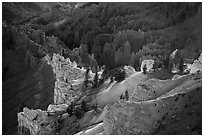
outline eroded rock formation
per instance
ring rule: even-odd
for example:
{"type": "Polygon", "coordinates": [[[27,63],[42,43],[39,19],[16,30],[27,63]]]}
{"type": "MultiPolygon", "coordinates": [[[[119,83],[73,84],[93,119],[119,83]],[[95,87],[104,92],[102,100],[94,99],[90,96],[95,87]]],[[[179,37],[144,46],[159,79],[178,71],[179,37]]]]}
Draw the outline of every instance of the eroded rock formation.
{"type": "Polygon", "coordinates": [[[80,96],[81,94],[86,88],[84,85],[85,69],[82,69],[78,68],[75,62],[72,63],[69,59],[70,58],[65,59],[61,56],[57,54],[54,54],[51,60],[47,55],[49,62],[53,68],[53,72],[54,72],[56,77],[54,93],[54,103],[57,104],[62,104],[64,103],[69,104],[80,96]]]}
{"type": "Polygon", "coordinates": [[[147,70],[145,71],[150,72],[154,71],[153,70],[153,68],[155,61],[154,60],[143,60],[141,66],[141,67],[140,69],[142,73],[143,72],[143,68],[145,65],[147,70]]]}
{"type": "MultiPolygon", "coordinates": [[[[153,90],[158,87],[153,87],[147,84],[147,85],[142,87],[138,86],[138,90],[134,92],[132,97],[141,98],[141,101],[132,99],[131,98],[129,102],[123,101],[116,103],[108,108],[108,112],[103,121],[106,134],[140,134],[201,134],[202,116],[202,85],[201,74],[194,74],[189,78],[185,78],[185,80],[178,85],[171,85],[168,80],[166,81],[157,81],[154,85],[157,83],[159,84],[166,83],[167,85],[163,86],[162,90],[162,95],[158,97],[151,97],[150,96],[159,92],[161,93],[160,90],[153,90]],[[140,87],[150,94],[143,94],[146,92],[139,94],[135,94],[140,91],[140,87]],[[169,86],[173,88],[168,90],[170,91],[166,93],[165,87],[169,85],[169,86]],[[148,100],[144,98],[150,97],[148,100]]],[[[181,80],[181,78],[177,80],[181,80]]],[[[143,83],[149,83],[148,82],[143,83]]]]}
{"type": "MultiPolygon", "coordinates": [[[[29,38],[27,34],[22,31],[21,29],[17,29],[13,27],[4,26],[3,29],[3,61],[2,59],[3,65],[3,87],[2,91],[3,95],[3,134],[15,134],[17,131],[17,113],[22,111],[23,107],[27,107],[35,109],[39,108],[43,110],[47,108],[50,103],[53,103],[54,93],[54,87],[55,77],[52,66],[48,64],[48,60],[45,58],[46,53],[45,46],[37,43],[29,38]]],[[[45,43],[46,47],[50,47],[49,43],[45,43]]]]}
{"type": "MultiPolygon", "coordinates": [[[[172,79],[162,80],[152,78],[143,82],[141,81],[133,91],[129,92],[130,93],[129,101],[125,100],[117,100],[113,105],[109,105],[97,113],[92,110],[85,113],[80,119],[75,116],[70,116],[67,112],[68,105],[62,103],[64,102],[59,102],[60,105],[50,105],[46,111],[36,110],[30,110],[26,108],[22,112],[18,114],[19,126],[20,134],[30,133],[31,134],[76,134],[80,135],[105,134],[201,134],[202,107],[201,106],[202,98],[201,94],[202,90],[202,80],[201,73],[195,73],[186,75],[173,77],[172,79]],[[45,124],[41,124],[43,120],[45,124]]],[[[83,70],[76,68],[76,64],[69,61],[69,59],[65,59],[55,53],[52,60],[47,58],[50,65],[51,63],[57,79],[63,82],[67,81],[69,84],[73,81],[78,80],[83,77],[83,73],[80,73],[73,75],[72,79],[65,80],[68,72],[64,73],[62,67],[63,61],[68,63],[69,69],[75,72],[83,72],[83,70]],[[73,77],[78,76],[80,77],[73,77]]],[[[69,94],[69,98],[61,99],[68,104],[81,95],[76,92],[71,97],[72,91],[68,90],[62,94],[54,94],[59,98],[63,98],[63,94],[69,94]]],[[[99,106],[101,105],[98,100],[99,106]]]]}
{"type": "Polygon", "coordinates": [[[197,60],[194,60],[194,62],[190,67],[190,73],[194,73],[198,71],[202,71],[202,52],[197,60]]]}

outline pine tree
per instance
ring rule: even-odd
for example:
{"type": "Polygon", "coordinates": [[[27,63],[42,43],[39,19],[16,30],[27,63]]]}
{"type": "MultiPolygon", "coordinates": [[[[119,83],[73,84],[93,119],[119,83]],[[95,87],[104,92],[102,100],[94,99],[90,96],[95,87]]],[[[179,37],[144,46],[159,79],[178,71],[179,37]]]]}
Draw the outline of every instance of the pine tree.
{"type": "Polygon", "coordinates": [[[129,99],[129,94],[127,89],[125,92],[125,97],[128,102],[129,99]]]}
{"type": "Polygon", "coordinates": [[[124,97],[122,93],[120,96],[121,101],[123,98],[124,100],[124,97]]]}
{"type": "Polygon", "coordinates": [[[183,57],[181,57],[179,61],[179,69],[180,73],[182,73],[184,68],[184,66],[183,68],[184,62],[183,57]]]}
{"type": "Polygon", "coordinates": [[[99,84],[103,84],[104,82],[104,77],[102,75],[101,78],[99,80],[99,84]]]}
{"type": "Polygon", "coordinates": [[[156,68],[156,64],[154,62],[152,69],[155,70],[156,68]]]}
{"type": "Polygon", "coordinates": [[[86,102],[83,100],[81,104],[81,107],[85,113],[86,112],[88,111],[86,102]]]}
{"type": "Polygon", "coordinates": [[[125,78],[126,73],[125,72],[124,70],[120,70],[115,76],[115,80],[118,82],[120,82],[124,80],[125,78]]]}
{"type": "Polygon", "coordinates": [[[146,74],[147,72],[146,73],[147,70],[146,63],[143,67],[143,73],[146,74]]]}
{"type": "Polygon", "coordinates": [[[112,76],[110,78],[111,82],[115,81],[114,80],[112,76]]]}
{"type": "Polygon", "coordinates": [[[80,107],[76,107],[76,109],[75,114],[78,119],[79,119],[83,116],[84,112],[82,108],[80,107]]]}
{"type": "Polygon", "coordinates": [[[90,68],[89,67],[86,71],[85,75],[85,79],[84,84],[86,88],[88,85],[89,80],[88,82],[88,80],[90,68]]]}
{"type": "Polygon", "coordinates": [[[72,101],[71,103],[68,107],[67,109],[67,113],[71,116],[74,112],[74,103],[72,101]]]}
{"type": "Polygon", "coordinates": [[[94,79],[94,87],[97,87],[98,83],[98,72],[96,71],[94,79]]]}
{"type": "Polygon", "coordinates": [[[73,89],[73,85],[71,83],[70,88],[72,91],[73,89]]]}

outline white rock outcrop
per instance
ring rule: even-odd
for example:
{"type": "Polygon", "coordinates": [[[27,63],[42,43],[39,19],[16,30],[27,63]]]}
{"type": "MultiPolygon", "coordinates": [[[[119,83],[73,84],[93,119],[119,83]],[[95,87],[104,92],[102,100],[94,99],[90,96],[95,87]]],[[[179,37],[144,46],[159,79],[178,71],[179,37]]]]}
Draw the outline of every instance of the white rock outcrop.
{"type": "Polygon", "coordinates": [[[152,60],[143,60],[141,66],[140,70],[141,70],[142,73],[143,71],[143,67],[146,65],[147,70],[145,71],[150,72],[154,71],[153,70],[154,62],[156,61],[152,60]]]}
{"type": "Polygon", "coordinates": [[[54,103],[57,104],[64,104],[62,103],[70,104],[70,102],[75,101],[73,100],[79,97],[79,96],[85,88],[83,83],[86,70],[78,68],[77,67],[75,62],[71,62],[69,58],[66,59],[58,54],[53,54],[53,55],[52,59],[48,57],[46,58],[50,61],[49,62],[53,68],[53,72],[55,73],[56,77],[55,87],[54,92],[54,103]]]}
{"type": "Polygon", "coordinates": [[[196,73],[198,71],[202,71],[202,53],[201,53],[198,59],[199,60],[194,60],[194,62],[190,67],[190,73],[196,73]]]}

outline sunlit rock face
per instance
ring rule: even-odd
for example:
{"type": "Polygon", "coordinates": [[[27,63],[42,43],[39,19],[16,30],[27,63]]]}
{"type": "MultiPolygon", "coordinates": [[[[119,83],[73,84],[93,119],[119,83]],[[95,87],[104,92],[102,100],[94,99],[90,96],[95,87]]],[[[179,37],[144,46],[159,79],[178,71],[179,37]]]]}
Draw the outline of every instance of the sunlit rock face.
{"type": "MultiPolygon", "coordinates": [[[[201,74],[196,74],[191,76],[190,76],[184,80],[180,79],[182,82],[178,85],[173,84],[167,80],[165,86],[162,87],[166,90],[152,90],[155,88],[147,85],[142,88],[144,93],[137,94],[137,98],[141,98],[139,101],[132,99],[129,101],[120,101],[111,106],[108,107],[108,111],[103,121],[106,134],[142,134],[201,134],[202,126],[202,85],[201,74]],[[159,97],[155,95],[159,93],[159,97]],[[164,87],[168,87],[168,89],[164,87]]],[[[161,84],[165,82],[165,81],[157,81],[156,84],[161,84]]],[[[136,90],[135,92],[140,92],[136,90]]],[[[148,82],[143,83],[149,83],[148,82]]]]}
{"type": "Polygon", "coordinates": [[[57,124],[57,119],[54,117],[48,117],[48,116],[46,111],[42,111],[38,109],[36,110],[31,110],[27,108],[25,108],[24,107],[23,112],[18,113],[18,134],[28,134],[35,135],[42,134],[40,135],[47,134],[55,134],[55,130],[58,123],[57,124]]]}
{"type": "MultiPolygon", "coordinates": [[[[68,105],[80,96],[86,88],[84,85],[84,81],[85,69],[81,69],[77,68],[77,64],[75,62],[71,62],[68,58],[64,59],[63,57],[58,54],[53,54],[53,56],[51,57],[47,55],[44,59],[51,69],[55,78],[53,85],[54,90],[50,90],[53,95],[51,100],[54,100],[54,105],[49,104],[47,111],[37,110],[32,110],[24,108],[23,112],[18,113],[18,128],[19,134],[30,134],[34,135],[41,134],[69,134],[75,132],[86,126],[90,124],[88,123],[84,125],[83,120],[87,120],[86,116],[91,120],[93,115],[86,114],[84,118],[82,118],[82,122],[76,123],[74,122],[77,120],[76,117],[70,117],[67,113],[67,109],[68,105]],[[59,119],[64,122],[58,124],[59,119]],[[77,124],[81,127],[76,129],[78,127],[77,124]],[[58,117],[61,115],[63,117],[58,117]],[[57,129],[60,127],[60,130],[57,129]]],[[[40,95],[36,95],[37,98],[40,95]]],[[[92,71],[91,74],[92,76],[92,71]]],[[[32,108],[34,107],[29,107],[32,108]]]]}
{"type": "Polygon", "coordinates": [[[202,71],[202,53],[201,53],[198,59],[199,60],[194,60],[194,62],[190,67],[190,73],[194,73],[198,71],[202,71]]]}
{"type": "Polygon", "coordinates": [[[85,71],[86,70],[77,68],[77,66],[75,62],[71,62],[68,57],[66,60],[65,58],[57,54],[54,54],[51,60],[51,57],[49,61],[52,67],[56,77],[54,93],[54,103],[57,104],[61,104],[65,103],[69,104],[73,101],[79,97],[84,89],[85,89],[84,84],[84,79],[85,71]]]}
{"type": "Polygon", "coordinates": [[[18,134],[42,135],[52,135],[61,134],[65,135],[66,134],[70,134],[78,132],[92,125],[94,126],[100,122],[102,122],[102,118],[105,114],[104,110],[102,113],[97,114],[92,110],[87,112],[79,119],[78,120],[76,116],[71,116],[66,112],[67,108],[67,104],[62,104],[58,105],[49,105],[47,111],[43,111],[39,109],[35,110],[26,108],[23,109],[23,112],[18,113],[18,134]]]}
{"type": "Polygon", "coordinates": [[[135,73],[136,72],[134,68],[131,66],[124,66],[124,69],[127,76],[128,77],[135,73]]]}
{"type": "MultiPolygon", "coordinates": [[[[69,122],[70,126],[72,122],[74,122],[72,117],[68,118],[69,116],[66,112],[68,105],[64,104],[59,104],[61,105],[49,105],[46,112],[39,109],[34,110],[26,107],[23,110],[23,112],[18,113],[18,134],[40,135],[47,135],[60,134],[60,130],[62,130],[58,128],[62,128],[63,129],[64,124],[69,122]]],[[[75,118],[74,118],[75,120],[77,119],[75,118]]]]}
{"type": "Polygon", "coordinates": [[[143,71],[143,67],[146,65],[147,70],[145,71],[150,72],[154,71],[153,70],[154,60],[143,60],[141,65],[141,69],[140,69],[142,73],[143,71]]]}

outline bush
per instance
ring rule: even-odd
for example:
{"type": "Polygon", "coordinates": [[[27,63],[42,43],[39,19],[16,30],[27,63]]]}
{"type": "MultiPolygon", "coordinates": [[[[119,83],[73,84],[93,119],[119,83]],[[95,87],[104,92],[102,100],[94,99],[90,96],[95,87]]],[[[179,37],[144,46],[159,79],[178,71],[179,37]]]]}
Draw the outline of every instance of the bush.
{"type": "Polygon", "coordinates": [[[146,70],[147,70],[146,64],[145,64],[142,69],[143,69],[143,73],[146,74],[147,74],[146,70]]]}
{"type": "Polygon", "coordinates": [[[120,82],[124,80],[126,76],[126,74],[124,70],[119,70],[118,73],[115,74],[115,80],[118,82],[120,82]]]}
{"type": "Polygon", "coordinates": [[[96,72],[95,74],[94,81],[94,85],[93,83],[94,87],[96,87],[98,86],[98,72],[96,72]]]}
{"type": "Polygon", "coordinates": [[[179,69],[180,73],[182,73],[184,69],[183,64],[184,66],[184,59],[181,57],[179,61],[179,69]]]}

